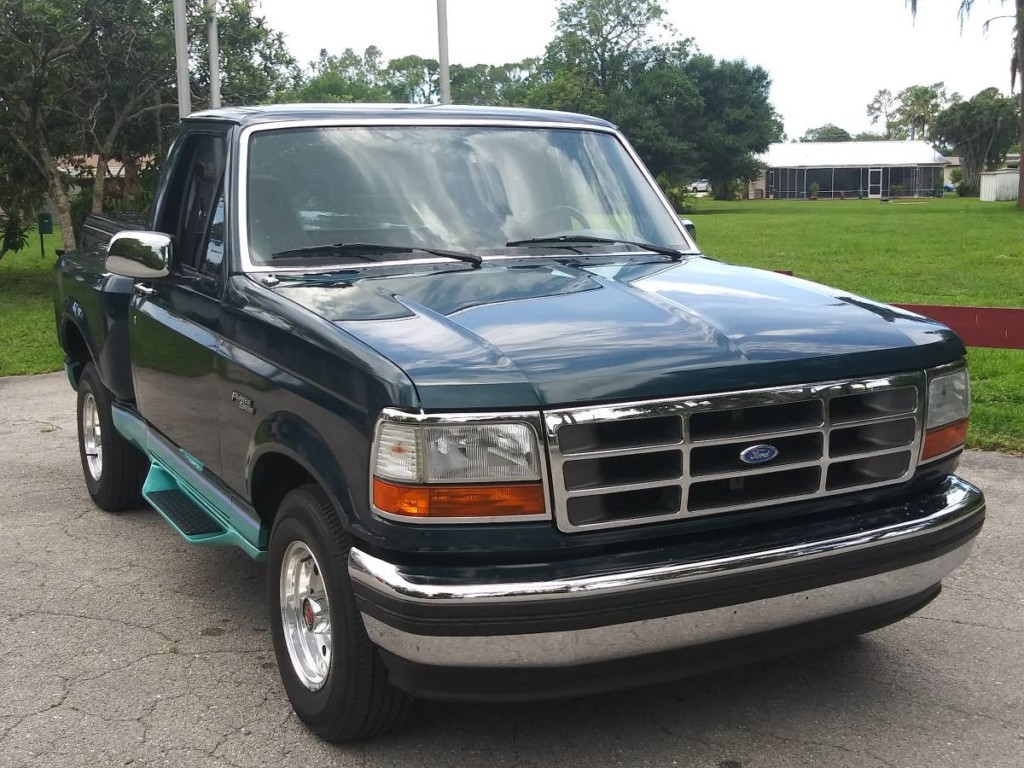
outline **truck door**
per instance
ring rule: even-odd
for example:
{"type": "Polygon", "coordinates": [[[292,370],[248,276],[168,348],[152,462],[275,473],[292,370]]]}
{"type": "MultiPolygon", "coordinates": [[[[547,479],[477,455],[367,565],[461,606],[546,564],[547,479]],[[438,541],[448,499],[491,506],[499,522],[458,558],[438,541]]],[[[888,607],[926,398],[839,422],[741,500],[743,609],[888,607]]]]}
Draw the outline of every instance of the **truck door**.
{"type": "Polygon", "coordinates": [[[223,230],[223,188],[227,145],[225,134],[214,127],[208,131],[194,130],[182,138],[182,144],[170,160],[174,169],[162,196],[164,203],[153,228],[175,237],[169,277],[150,282],[136,281],[131,310],[132,372],[139,411],[149,424],[215,474],[221,472],[217,396],[219,391],[216,362],[220,324],[219,272],[224,237],[216,228],[218,218],[223,230]]]}

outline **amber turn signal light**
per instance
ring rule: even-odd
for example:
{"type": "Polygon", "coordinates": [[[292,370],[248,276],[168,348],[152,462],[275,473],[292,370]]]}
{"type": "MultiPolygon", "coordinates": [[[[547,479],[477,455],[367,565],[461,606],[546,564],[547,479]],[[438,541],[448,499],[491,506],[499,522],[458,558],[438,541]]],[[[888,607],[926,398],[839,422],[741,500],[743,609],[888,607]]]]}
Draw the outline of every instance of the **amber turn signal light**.
{"type": "Polygon", "coordinates": [[[965,419],[941,427],[930,430],[926,433],[921,461],[926,461],[947,453],[965,444],[969,421],[965,419]]]}
{"type": "Polygon", "coordinates": [[[373,504],[379,510],[386,513],[413,518],[457,518],[535,516],[545,513],[543,486],[538,482],[496,484],[440,485],[408,485],[392,483],[373,477],[373,504]]]}

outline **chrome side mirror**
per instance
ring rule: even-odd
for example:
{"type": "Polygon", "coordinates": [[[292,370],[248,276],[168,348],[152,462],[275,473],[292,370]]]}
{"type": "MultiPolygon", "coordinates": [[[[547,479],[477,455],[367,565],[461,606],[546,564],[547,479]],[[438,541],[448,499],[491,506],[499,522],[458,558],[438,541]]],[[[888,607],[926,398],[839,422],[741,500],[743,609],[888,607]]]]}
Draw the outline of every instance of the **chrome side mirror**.
{"type": "Polygon", "coordinates": [[[127,277],[145,280],[160,278],[168,275],[172,249],[172,237],[162,233],[145,231],[125,231],[116,234],[111,238],[107,251],[105,267],[108,272],[127,277]]]}
{"type": "Polygon", "coordinates": [[[688,233],[692,239],[696,242],[696,226],[693,221],[687,218],[678,217],[680,222],[684,228],[688,233]]]}

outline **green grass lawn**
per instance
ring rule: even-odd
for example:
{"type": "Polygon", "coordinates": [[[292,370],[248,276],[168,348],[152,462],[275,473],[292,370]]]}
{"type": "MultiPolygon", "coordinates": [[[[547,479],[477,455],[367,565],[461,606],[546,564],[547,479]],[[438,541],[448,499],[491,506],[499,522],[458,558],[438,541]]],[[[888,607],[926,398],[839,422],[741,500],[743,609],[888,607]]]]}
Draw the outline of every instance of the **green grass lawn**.
{"type": "MultiPolygon", "coordinates": [[[[876,201],[746,201],[723,203],[702,199],[693,218],[701,248],[708,254],[725,261],[769,269],[793,271],[796,275],[886,302],[988,306],[1024,307],[1024,217],[1012,203],[982,203],[975,199],[948,199],[883,203],[876,201]]],[[[969,350],[974,403],[969,441],[973,447],[1024,453],[1024,351],[975,349],[969,350]]]]}
{"type": "Polygon", "coordinates": [[[60,246],[57,236],[47,236],[45,244],[46,257],[41,256],[38,235],[34,233],[30,235],[31,247],[16,253],[8,253],[0,263],[0,375],[39,373],[57,370],[62,366],[62,356],[56,337],[53,301],[53,269],[56,259],[55,249],[60,246]]]}
{"type": "MultiPolygon", "coordinates": [[[[722,260],[770,269],[783,270],[879,300],[893,302],[1024,307],[1024,217],[1010,204],[983,203],[969,199],[950,199],[883,203],[876,201],[745,201],[728,203],[700,200],[694,218],[703,251],[722,260]]],[[[59,370],[62,356],[55,339],[51,293],[55,238],[49,238],[45,258],[40,257],[37,239],[28,251],[8,255],[0,264],[0,376],[59,370]]],[[[1024,454],[1024,351],[970,349],[974,402],[970,440],[971,446],[1024,454]]]]}

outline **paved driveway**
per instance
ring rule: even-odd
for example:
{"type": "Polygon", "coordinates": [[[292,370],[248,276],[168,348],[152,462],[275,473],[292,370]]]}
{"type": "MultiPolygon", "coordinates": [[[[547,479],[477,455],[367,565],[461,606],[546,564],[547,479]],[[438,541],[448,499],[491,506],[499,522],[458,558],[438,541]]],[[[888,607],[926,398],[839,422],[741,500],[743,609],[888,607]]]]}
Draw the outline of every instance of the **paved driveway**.
{"type": "Polygon", "coordinates": [[[73,395],[62,375],[0,380],[0,766],[263,766],[489,766],[701,766],[727,768],[794,766],[1024,766],[1024,460],[972,452],[964,461],[963,474],[987,490],[990,516],[970,562],[949,580],[942,595],[918,615],[862,639],[811,654],[688,681],[565,702],[498,706],[420,704],[412,725],[399,735],[353,747],[332,747],[309,735],[292,714],[277,675],[265,618],[264,568],[234,550],[191,548],[150,510],[111,516],[91,506],[77,458],[73,395]]]}

